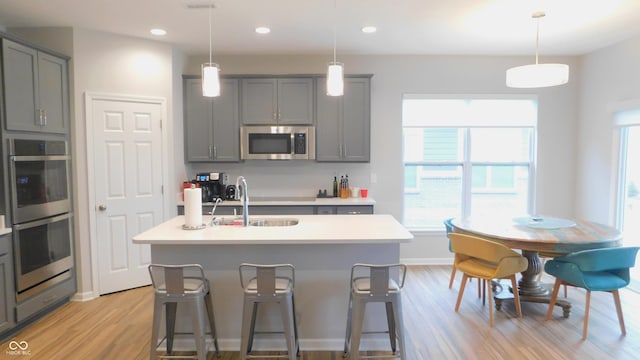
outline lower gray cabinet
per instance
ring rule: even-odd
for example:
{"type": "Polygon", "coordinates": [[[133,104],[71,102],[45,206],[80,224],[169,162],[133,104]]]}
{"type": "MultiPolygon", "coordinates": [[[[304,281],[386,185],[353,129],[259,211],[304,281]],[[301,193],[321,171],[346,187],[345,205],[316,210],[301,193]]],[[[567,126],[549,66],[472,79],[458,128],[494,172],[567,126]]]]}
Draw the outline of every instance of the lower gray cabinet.
{"type": "MultiPolygon", "coordinates": [[[[250,205],[249,210],[249,215],[309,215],[356,214],[374,214],[374,205],[318,205],[320,206],[311,205],[250,205]]],[[[238,206],[220,206],[216,207],[215,216],[242,215],[242,207],[239,203],[238,206]]],[[[209,215],[213,207],[212,205],[203,205],[203,215],[209,215]]],[[[178,205],[178,215],[184,215],[184,205],[178,205]]]]}
{"type": "Polygon", "coordinates": [[[11,328],[15,325],[14,312],[14,298],[13,275],[13,271],[11,247],[11,235],[0,236],[0,333],[1,333],[11,328]]]}

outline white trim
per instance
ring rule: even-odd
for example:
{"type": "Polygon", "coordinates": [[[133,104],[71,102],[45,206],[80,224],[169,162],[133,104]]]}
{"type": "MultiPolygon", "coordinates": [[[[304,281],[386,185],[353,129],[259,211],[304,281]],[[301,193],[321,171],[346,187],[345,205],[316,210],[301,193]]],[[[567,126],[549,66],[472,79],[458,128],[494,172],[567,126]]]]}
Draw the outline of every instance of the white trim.
{"type": "Polygon", "coordinates": [[[87,181],[89,220],[89,225],[91,261],[91,291],[85,292],[81,294],[75,294],[80,298],[93,299],[99,297],[99,280],[97,232],[96,226],[97,222],[96,216],[95,189],[94,182],[90,180],[95,176],[93,167],[94,151],[93,134],[94,128],[92,120],[93,106],[93,101],[111,101],[130,102],[156,104],[161,106],[161,139],[162,156],[163,206],[164,210],[163,215],[166,220],[169,209],[169,203],[167,193],[167,185],[169,182],[169,171],[167,158],[168,160],[168,131],[166,131],[167,117],[167,112],[166,99],[162,97],[155,97],[123,94],[90,92],[85,92],[84,96],[85,106],[85,117],[86,131],[85,135],[86,143],[86,152],[87,181]]]}
{"type": "Polygon", "coordinates": [[[84,302],[88,301],[93,300],[99,297],[99,293],[98,295],[97,292],[93,291],[88,291],[90,292],[77,293],[72,296],[70,300],[74,302],[84,302]]]}

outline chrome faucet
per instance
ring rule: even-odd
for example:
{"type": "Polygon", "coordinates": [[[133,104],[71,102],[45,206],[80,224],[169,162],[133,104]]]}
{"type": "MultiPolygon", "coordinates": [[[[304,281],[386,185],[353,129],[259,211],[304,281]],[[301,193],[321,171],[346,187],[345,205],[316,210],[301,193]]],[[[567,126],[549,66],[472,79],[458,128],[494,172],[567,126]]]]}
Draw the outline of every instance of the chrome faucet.
{"type": "Polygon", "coordinates": [[[238,176],[236,180],[236,189],[238,189],[237,195],[239,195],[243,208],[243,225],[244,227],[248,226],[249,222],[249,212],[248,208],[249,206],[249,202],[248,189],[246,179],[242,176],[238,176]]]}
{"type": "Polygon", "coordinates": [[[214,205],[210,213],[211,217],[209,224],[209,226],[211,226],[215,225],[215,222],[216,218],[214,214],[216,209],[218,205],[222,200],[221,198],[216,198],[214,205]]]}

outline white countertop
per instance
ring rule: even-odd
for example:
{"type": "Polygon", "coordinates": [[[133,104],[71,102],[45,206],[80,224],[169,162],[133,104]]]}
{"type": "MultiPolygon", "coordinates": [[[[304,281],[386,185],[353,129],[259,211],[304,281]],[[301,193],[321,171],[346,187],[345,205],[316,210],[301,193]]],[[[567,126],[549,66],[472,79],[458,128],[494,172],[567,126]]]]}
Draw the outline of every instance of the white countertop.
{"type": "MultiPolygon", "coordinates": [[[[250,197],[249,202],[250,206],[323,206],[331,206],[340,205],[347,206],[370,205],[375,205],[375,200],[369,197],[365,198],[348,198],[344,199],[340,198],[316,198],[310,197],[306,198],[302,197],[261,197],[250,197]]],[[[221,202],[218,206],[241,206],[241,202],[236,200],[226,200],[221,202]]],[[[212,206],[213,202],[204,202],[202,206],[212,206]]],[[[178,202],[178,206],[184,206],[183,202],[178,202]]]]}
{"type": "MultiPolygon", "coordinates": [[[[390,215],[374,214],[370,215],[308,215],[272,216],[250,216],[250,219],[275,218],[294,218],[299,220],[298,225],[266,227],[250,226],[246,227],[233,225],[229,226],[209,226],[199,230],[183,230],[184,216],[178,216],[133,237],[133,242],[139,244],[166,245],[231,245],[276,244],[356,244],[399,243],[410,242],[414,237],[409,231],[390,215]]],[[[203,221],[209,222],[210,216],[203,216],[203,221]]]]}
{"type": "Polygon", "coordinates": [[[7,234],[13,233],[12,232],[12,228],[10,227],[2,227],[4,228],[0,228],[0,236],[7,234]]]}

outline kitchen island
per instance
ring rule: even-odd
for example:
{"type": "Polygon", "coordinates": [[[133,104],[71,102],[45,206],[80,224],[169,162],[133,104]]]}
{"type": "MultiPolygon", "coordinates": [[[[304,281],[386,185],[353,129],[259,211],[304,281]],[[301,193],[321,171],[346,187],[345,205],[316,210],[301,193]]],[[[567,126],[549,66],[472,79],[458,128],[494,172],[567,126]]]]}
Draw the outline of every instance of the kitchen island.
{"type": "MultiPolygon", "coordinates": [[[[295,298],[301,350],[341,350],[343,346],[348,301],[350,268],[355,262],[385,264],[399,262],[400,243],[412,241],[413,236],[390,215],[297,215],[292,216],[268,216],[269,219],[297,219],[298,224],[290,226],[208,226],[200,230],[183,230],[184,216],[179,216],[134,237],[132,242],[140,244],[151,244],[151,255],[153,263],[174,264],[197,263],[202,265],[212,285],[212,294],[220,345],[225,350],[239,350],[243,292],[239,284],[238,267],[243,262],[264,264],[291,263],[296,269],[295,298]]],[[[365,331],[386,329],[384,307],[372,306],[366,310],[365,331]]],[[[285,348],[280,336],[258,337],[256,341],[255,349],[285,348]]],[[[268,328],[282,329],[280,317],[267,315],[259,314],[258,329],[268,328]]],[[[363,339],[363,348],[387,348],[388,342],[383,334],[363,339]]],[[[187,331],[189,327],[189,314],[179,312],[179,323],[187,324],[176,331],[187,331]]],[[[250,220],[264,219],[264,216],[251,216],[250,220]]]]}

